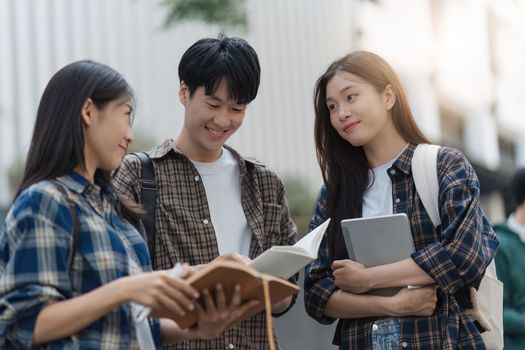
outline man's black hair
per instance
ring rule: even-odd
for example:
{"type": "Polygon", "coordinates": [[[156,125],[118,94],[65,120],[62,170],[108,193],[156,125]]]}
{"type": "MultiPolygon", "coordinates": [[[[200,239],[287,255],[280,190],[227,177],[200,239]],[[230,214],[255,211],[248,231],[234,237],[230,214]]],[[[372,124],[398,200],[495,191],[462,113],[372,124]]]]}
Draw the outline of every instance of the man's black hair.
{"type": "Polygon", "coordinates": [[[204,86],[206,96],[213,94],[223,81],[227,84],[229,98],[240,104],[247,104],[255,99],[260,81],[260,66],[256,52],[244,39],[236,37],[227,37],[221,34],[217,39],[209,38],[202,39],[193,44],[182,56],[178,70],[180,81],[185,83],[192,97],[197,88],[204,86]]]}

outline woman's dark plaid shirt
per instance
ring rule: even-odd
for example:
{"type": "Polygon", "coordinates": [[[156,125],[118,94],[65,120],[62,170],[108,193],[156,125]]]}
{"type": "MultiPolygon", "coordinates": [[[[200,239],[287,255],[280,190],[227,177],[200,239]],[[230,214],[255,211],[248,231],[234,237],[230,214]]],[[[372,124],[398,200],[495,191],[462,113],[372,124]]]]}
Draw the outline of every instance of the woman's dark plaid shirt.
{"type": "MultiPolygon", "coordinates": [[[[479,283],[487,266],[493,258],[498,245],[498,240],[480,207],[479,199],[480,189],[479,182],[473,168],[461,153],[454,149],[442,147],[438,154],[439,201],[442,226],[435,229],[416,191],[411,172],[411,161],[415,146],[411,144],[387,171],[392,181],[393,213],[406,213],[409,218],[416,251],[411,255],[415,262],[436,281],[439,287],[438,294],[438,304],[432,317],[401,317],[401,335],[400,342],[406,349],[485,349],[480,333],[469,316],[465,314],[454,294],[459,291],[479,283]]],[[[319,322],[326,324],[333,323],[335,319],[323,315],[326,304],[331,294],[337,289],[330,267],[333,260],[323,239],[318,258],[306,268],[305,286],[305,305],[308,313],[319,322]]],[[[371,349],[371,328],[376,318],[341,319],[333,342],[343,349],[371,349]]],[[[325,220],[326,189],[322,188],[311,223],[310,228],[314,228],[325,220]]]]}

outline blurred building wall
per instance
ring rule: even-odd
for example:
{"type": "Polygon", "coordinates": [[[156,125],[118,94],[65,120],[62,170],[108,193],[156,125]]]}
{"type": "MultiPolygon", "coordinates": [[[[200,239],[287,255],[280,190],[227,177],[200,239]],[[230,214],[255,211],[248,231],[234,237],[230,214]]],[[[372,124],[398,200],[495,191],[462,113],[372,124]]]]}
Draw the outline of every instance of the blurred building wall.
{"type": "MultiPolygon", "coordinates": [[[[8,201],[6,170],[16,158],[24,158],[28,149],[38,102],[46,83],[54,72],[69,62],[81,59],[93,59],[110,65],[123,74],[136,90],[138,103],[135,132],[148,134],[160,143],[165,138],[176,136],[182,124],[182,110],[177,97],[178,81],[177,66],[184,50],[197,40],[206,36],[216,37],[221,29],[197,23],[184,23],[166,30],[162,26],[166,11],[157,1],[139,0],[0,0],[0,135],[0,204],[8,201]]],[[[315,80],[332,59],[349,51],[353,2],[332,0],[325,2],[310,0],[286,1],[248,1],[250,24],[249,33],[235,32],[227,34],[246,37],[259,54],[262,68],[262,79],[259,96],[248,110],[243,128],[229,142],[247,155],[269,164],[285,176],[303,176],[316,187],[321,182],[313,144],[313,112],[312,93],[315,80]]]]}
{"type": "MultiPolygon", "coordinates": [[[[355,49],[372,50],[385,57],[398,72],[406,88],[417,122],[433,141],[458,147],[477,165],[490,174],[508,173],[517,165],[525,165],[525,117],[521,105],[521,83],[525,75],[525,24],[521,20],[525,14],[524,1],[500,0],[378,0],[374,1],[352,0],[247,0],[250,24],[248,33],[227,31],[228,35],[239,35],[247,38],[259,54],[262,68],[260,94],[248,109],[244,126],[229,142],[245,155],[254,157],[274,168],[284,177],[301,177],[306,179],[313,193],[320,187],[321,179],[315,156],[313,137],[313,87],[316,79],[333,60],[355,49]]],[[[152,136],[157,142],[176,136],[182,124],[182,110],[177,97],[177,64],[184,50],[199,38],[218,35],[219,28],[198,23],[183,23],[169,29],[161,27],[166,13],[159,1],[143,0],[0,0],[0,168],[0,205],[8,203],[6,171],[16,158],[24,158],[28,148],[38,101],[46,83],[56,70],[74,60],[89,58],[108,64],[122,73],[136,90],[138,103],[135,132],[152,136]]]]}
{"type": "Polygon", "coordinates": [[[522,19],[525,14],[525,1],[455,0],[383,0],[359,2],[359,13],[355,27],[359,34],[353,48],[362,48],[378,52],[392,64],[402,79],[407,91],[415,117],[422,129],[434,142],[458,148],[463,151],[474,165],[481,181],[483,207],[493,222],[503,219],[506,207],[501,193],[515,167],[524,165],[525,114],[520,106],[519,83],[525,76],[525,69],[521,63],[525,57],[525,26],[522,19]]]}

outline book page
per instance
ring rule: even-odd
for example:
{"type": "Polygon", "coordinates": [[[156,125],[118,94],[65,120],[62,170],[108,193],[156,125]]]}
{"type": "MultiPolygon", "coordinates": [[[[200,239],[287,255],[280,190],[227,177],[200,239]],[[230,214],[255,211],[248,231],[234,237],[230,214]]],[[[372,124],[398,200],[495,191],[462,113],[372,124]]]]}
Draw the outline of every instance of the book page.
{"type": "Polygon", "coordinates": [[[253,260],[250,266],[259,272],[268,274],[282,278],[287,279],[291,277],[302,268],[309,263],[312,259],[303,252],[288,251],[275,249],[279,247],[272,247],[253,260]]]}
{"type": "Polygon", "coordinates": [[[325,231],[331,219],[329,219],[309,233],[293,246],[274,246],[264,252],[252,261],[250,266],[260,272],[269,274],[283,278],[289,278],[317,257],[319,246],[325,231]]]}
{"type": "Polygon", "coordinates": [[[312,259],[316,259],[320,244],[320,243],[329,224],[331,219],[329,217],[324,223],[320,225],[309,233],[307,234],[294,245],[294,247],[300,247],[305,250],[309,254],[312,259]]]}

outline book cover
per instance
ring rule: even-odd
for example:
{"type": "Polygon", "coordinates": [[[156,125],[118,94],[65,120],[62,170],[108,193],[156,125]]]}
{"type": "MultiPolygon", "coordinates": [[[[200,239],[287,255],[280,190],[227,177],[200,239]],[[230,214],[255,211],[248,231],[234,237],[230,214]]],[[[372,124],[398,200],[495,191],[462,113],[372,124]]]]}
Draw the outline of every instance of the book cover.
{"type": "MultiPolygon", "coordinates": [[[[298,286],[286,280],[268,274],[260,273],[251,267],[236,262],[216,261],[208,264],[202,268],[195,271],[191,276],[187,278],[187,282],[200,292],[207,288],[213,295],[216,284],[222,284],[227,300],[231,300],[235,285],[239,284],[241,287],[242,302],[256,299],[260,301],[258,305],[252,309],[248,310],[246,314],[239,318],[238,322],[264,310],[263,278],[269,281],[271,304],[276,303],[291,295],[298,293],[300,289],[298,286]]],[[[198,317],[197,311],[189,312],[184,316],[176,315],[169,316],[183,329],[188,328],[197,323],[198,317]]]]}
{"type": "MultiPolygon", "coordinates": [[[[414,245],[407,215],[403,213],[395,214],[342,220],[341,225],[344,239],[348,253],[349,259],[362,263],[366,267],[371,267],[393,263],[408,258],[414,250],[414,245]]],[[[386,296],[391,296],[396,294],[400,288],[383,288],[369,291],[367,294],[386,296]]]]}

